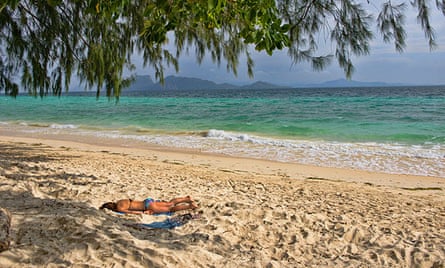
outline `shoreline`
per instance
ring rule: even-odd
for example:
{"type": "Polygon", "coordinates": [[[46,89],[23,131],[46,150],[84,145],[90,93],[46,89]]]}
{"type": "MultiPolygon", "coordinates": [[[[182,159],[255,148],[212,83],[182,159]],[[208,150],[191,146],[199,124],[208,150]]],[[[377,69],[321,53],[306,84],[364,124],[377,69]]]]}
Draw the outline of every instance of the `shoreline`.
{"type": "Polygon", "coordinates": [[[0,125],[0,132],[6,136],[17,137],[40,138],[50,140],[60,140],[81,142],[96,145],[164,151],[195,153],[206,155],[214,155],[232,158],[261,160],[294,165],[313,167],[333,168],[374,173],[411,176],[416,177],[445,178],[443,158],[443,150],[441,145],[433,149],[423,148],[417,148],[413,145],[408,145],[369,143],[345,143],[329,141],[294,140],[275,140],[267,138],[263,140],[244,140],[236,135],[223,136],[215,135],[219,138],[201,136],[163,135],[128,134],[110,130],[103,132],[69,128],[21,126],[4,124],[4,126],[0,125]]]}
{"type": "Polygon", "coordinates": [[[40,134],[36,137],[30,137],[34,134],[23,135],[23,133],[9,133],[5,136],[3,132],[0,136],[1,141],[33,143],[40,143],[54,147],[65,147],[83,151],[119,153],[138,156],[153,157],[163,162],[178,163],[195,166],[205,166],[224,171],[270,176],[302,180],[309,179],[332,181],[340,181],[408,189],[415,190],[445,190],[445,178],[430,176],[385,173],[354,169],[326,167],[292,163],[287,163],[269,160],[230,156],[214,153],[200,152],[196,150],[158,146],[135,141],[118,144],[116,139],[88,137],[74,141],[74,136],[53,134],[47,135],[40,134]]]}
{"type": "Polygon", "coordinates": [[[343,169],[314,167],[161,148],[137,148],[136,144],[116,144],[109,140],[84,140],[70,141],[68,137],[56,137],[59,139],[5,136],[3,132],[0,136],[0,194],[1,206],[9,210],[12,216],[10,249],[0,253],[2,267],[94,266],[103,267],[364,267],[443,267],[445,258],[445,210],[444,179],[427,177],[384,174],[343,169]],[[175,229],[149,229],[130,227],[135,224],[164,221],[165,216],[139,215],[122,215],[97,209],[102,203],[125,198],[142,199],[148,197],[167,199],[190,194],[200,205],[201,217],[175,229]]]}

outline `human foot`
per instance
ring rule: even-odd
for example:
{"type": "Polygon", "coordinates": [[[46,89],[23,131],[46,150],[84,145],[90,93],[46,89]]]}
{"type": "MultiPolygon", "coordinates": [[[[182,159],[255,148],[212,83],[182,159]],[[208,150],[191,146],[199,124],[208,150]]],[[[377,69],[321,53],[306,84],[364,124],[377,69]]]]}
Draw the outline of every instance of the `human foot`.
{"type": "Polygon", "coordinates": [[[193,200],[190,204],[191,209],[193,209],[193,210],[199,207],[193,200]]]}

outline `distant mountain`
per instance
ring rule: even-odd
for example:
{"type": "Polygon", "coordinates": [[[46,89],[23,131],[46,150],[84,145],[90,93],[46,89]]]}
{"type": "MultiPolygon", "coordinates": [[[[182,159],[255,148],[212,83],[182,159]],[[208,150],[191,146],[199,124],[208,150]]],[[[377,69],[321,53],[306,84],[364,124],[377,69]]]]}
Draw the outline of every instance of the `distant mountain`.
{"type": "MultiPolygon", "coordinates": [[[[239,86],[227,83],[218,84],[212,81],[196,78],[173,76],[166,77],[163,84],[158,82],[154,83],[150,76],[136,76],[135,79],[129,88],[125,89],[124,92],[154,90],[206,90],[229,89],[267,89],[288,88],[292,88],[292,86],[282,86],[261,81],[256,82],[247,85],[239,86]]],[[[393,84],[381,82],[364,82],[342,79],[334,80],[319,83],[294,85],[293,88],[336,87],[379,87],[400,86],[403,84],[393,84]]]]}
{"type": "Polygon", "coordinates": [[[134,81],[132,82],[131,87],[132,90],[143,90],[145,89],[152,88],[155,84],[151,78],[150,76],[136,76],[134,81]]]}
{"type": "MultiPolygon", "coordinates": [[[[242,90],[255,89],[269,89],[292,88],[336,88],[341,87],[345,88],[352,87],[387,87],[410,86],[409,84],[376,82],[365,82],[342,79],[333,80],[319,83],[303,84],[304,83],[283,86],[262,81],[258,81],[247,85],[235,85],[228,83],[223,83],[219,84],[212,81],[196,78],[173,76],[166,77],[164,84],[154,82],[149,75],[143,76],[135,76],[134,80],[129,87],[124,89],[121,96],[142,96],[146,94],[150,94],[149,91],[156,91],[163,92],[171,90],[173,94],[177,91],[198,90],[238,89],[242,90]]],[[[96,90],[88,91],[80,87],[70,89],[70,95],[91,96],[96,95],[96,90]]],[[[105,95],[105,90],[101,90],[101,95],[105,95]]]]}
{"type": "Polygon", "coordinates": [[[236,86],[228,84],[218,84],[212,81],[195,78],[169,76],[165,79],[164,84],[156,83],[156,89],[160,89],[181,90],[204,89],[221,89],[236,88],[236,86]]]}
{"type": "Polygon", "coordinates": [[[259,82],[255,82],[255,83],[243,86],[239,87],[241,88],[244,89],[270,89],[281,88],[285,88],[285,87],[261,81],[257,81],[259,82]]]}
{"type": "Polygon", "coordinates": [[[281,88],[281,86],[276,85],[264,82],[257,82],[247,85],[241,86],[237,86],[232,84],[226,83],[218,84],[212,81],[196,78],[182,77],[174,76],[170,76],[166,77],[163,84],[159,83],[154,83],[150,76],[136,76],[135,79],[129,88],[125,89],[125,91],[157,90],[192,90],[196,89],[201,90],[232,89],[266,89],[281,88]]]}

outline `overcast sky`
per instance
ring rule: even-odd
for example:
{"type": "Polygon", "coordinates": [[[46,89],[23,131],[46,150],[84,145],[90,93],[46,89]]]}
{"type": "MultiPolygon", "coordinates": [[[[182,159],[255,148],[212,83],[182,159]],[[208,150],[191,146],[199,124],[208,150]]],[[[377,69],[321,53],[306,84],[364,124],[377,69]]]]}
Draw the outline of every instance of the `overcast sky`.
{"type": "MultiPolygon", "coordinates": [[[[407,46],[402,54],[396,52],[393,45],[383,43],[381,35],[373,28],[375,36],[371,48],[370,55],[357,58],[353,61],[355,68],[352,80],[367,82],[373,82],[404,83],[424,85],[437,84],[445,85],[445,17],[435,7],[431,7],[432,21],[436,34],[438,47],[431,52],[420,26],[417,22],[416,15],[412,8],[408,5],[406,22],[407,46]]],[[[165,72],[165,76],[172,75],[201,78],[214,81],[218,83],[224,83],[247,84],[256,81],[264,81],[276,84],[289,86],[304,83],[316,83],[345,78],[343,71],[334,60],[330,66],[321,72],[313,71],[309,64],[293,64],[287,54],[287,50],[277,51],[272,56],[252,50],[252,54],[255,64],[253,80],[249,78],[245,66],[245,59],[241,59],[237,76],[226,71],[224,62],[219,67],[209,59],[198,65],[193,54],[183,55],[180,61],[180,69],[178,74],[173,69],[169,69],[165,72]]],[[[150,75],[154,77],[152,69],[144,68],[135,56],[136,71],[137,75],[150,75]]],[[[370,9],[375,14],[377,8],[371,4],[370,9]]],[[[327,47],[332,46],[328,42],[327,47]]]]}

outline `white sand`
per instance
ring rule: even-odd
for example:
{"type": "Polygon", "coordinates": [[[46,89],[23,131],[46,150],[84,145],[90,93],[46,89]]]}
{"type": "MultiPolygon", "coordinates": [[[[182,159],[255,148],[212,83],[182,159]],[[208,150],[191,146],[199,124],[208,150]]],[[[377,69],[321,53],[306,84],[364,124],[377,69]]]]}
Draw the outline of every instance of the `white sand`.
{"type": "Polygon", "coordinates": [[[87,264],[94,267],[328,267],[445,267],[445,178],[396,175],[278,163],[170,150],[125,148],[106,143],[91,145],[84,141],[50,140],[0,136],[0,206],[12,212],[11,249],[0,254],[0,267],[82,267],[87,264]],[[164,199],[191,194],[199,203],[202,217],[174,230],[136,229],[125,225],[132,223],[162,221],[164,216],[121,215],[96,209],[104,202],[125,198],[142,199],[149,196],[164,199]]]}

